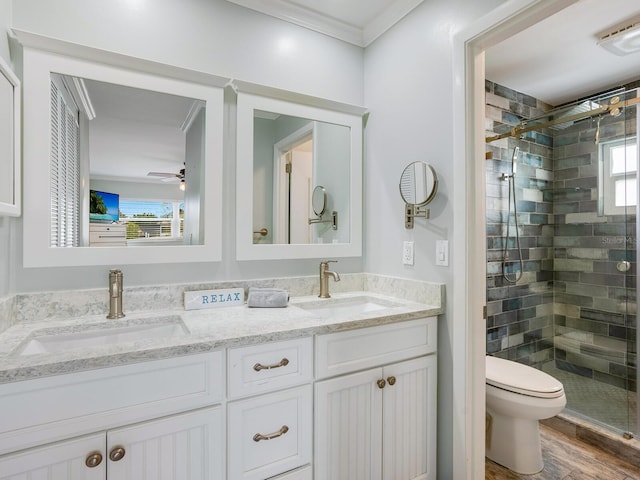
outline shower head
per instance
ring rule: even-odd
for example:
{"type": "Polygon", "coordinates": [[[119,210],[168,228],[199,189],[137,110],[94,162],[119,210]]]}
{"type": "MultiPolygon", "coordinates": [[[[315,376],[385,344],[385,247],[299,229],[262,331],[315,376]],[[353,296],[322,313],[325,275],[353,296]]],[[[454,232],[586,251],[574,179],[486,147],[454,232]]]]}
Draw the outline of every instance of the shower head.
{"type": "Polygon", "coordinates": [[[511,161],[512,161],[512,175],[515,175],[516,171],[518,154],[519,154],[519,148],[518,146],[514,147],[514,148],[511,161]]]}

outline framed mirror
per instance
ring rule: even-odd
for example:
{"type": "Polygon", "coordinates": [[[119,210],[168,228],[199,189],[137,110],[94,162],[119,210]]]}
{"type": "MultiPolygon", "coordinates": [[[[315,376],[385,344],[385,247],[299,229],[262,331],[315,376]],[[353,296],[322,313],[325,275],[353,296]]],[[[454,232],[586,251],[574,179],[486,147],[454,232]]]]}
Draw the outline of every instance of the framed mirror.
{"type": "Polygon", "coordinates": [[[0,178],[0,215],[19,216],[21,212],[21,188],[20,117],[21,105],[20,82],[9,66],[0,56],[0,170],[2,174],[0,178]]]}
{"type": "Polygon", "coordinates": [[[219,261],[221,257],[222,139],[222,88],[193,81],[187,71],[169,68],[168,75],[157,74],[164,66],[75,46],[81,55],[72,57],[24,47],[24,78],[28,80],[24,105],[25,170],[32,172],[24,192],[24,267],[219,261]],[[82,57],[104,58],[115,64],[84,60],[82,57]],[[123,68],[117,62],[130,62],[133,68],[123,68]]]}
{"type": "Polygon", "coordinates": [[[362,115],[337,111],[303,103],[240,92],[237,101],[237,239],[237,260],[360,256],[362,248],[362,115]],[[332,212],[341,222],[317,221],[317,209],[332,212]],[[259,234],[266,229],[268,235],[259,234]]]}

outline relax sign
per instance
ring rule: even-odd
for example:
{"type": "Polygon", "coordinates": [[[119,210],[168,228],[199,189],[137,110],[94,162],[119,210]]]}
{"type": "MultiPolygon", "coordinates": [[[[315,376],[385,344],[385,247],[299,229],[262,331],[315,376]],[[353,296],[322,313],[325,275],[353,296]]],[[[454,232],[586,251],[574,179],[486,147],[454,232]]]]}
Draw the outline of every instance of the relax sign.
{"type": "Polygon", "coordinates": [[[184,300],[185,310],[202,309],[230,306],[244,305],[244,288],[235,288],[233,289],[223,289],[196,291],[188,291],[184,292],[184,300]]]}

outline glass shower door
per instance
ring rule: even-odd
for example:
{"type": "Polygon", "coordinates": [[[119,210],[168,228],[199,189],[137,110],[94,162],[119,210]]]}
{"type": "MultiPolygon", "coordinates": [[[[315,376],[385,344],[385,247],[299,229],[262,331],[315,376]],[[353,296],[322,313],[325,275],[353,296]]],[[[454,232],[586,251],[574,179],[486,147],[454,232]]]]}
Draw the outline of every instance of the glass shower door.
{"type": "Polygon", "coordinates": [[[609,427],[625,432],[637,432],[636,397],[636,229],[638,144],[636,107],[618,108],[614,106],[637,94],[633,91],[620,91],[580,103],[591,108],[609,107],[606,113],[557,129],[554,135],[554,347],[555,361],[553,372],[564,384],[568,399],[568,410],[609,427]]]}

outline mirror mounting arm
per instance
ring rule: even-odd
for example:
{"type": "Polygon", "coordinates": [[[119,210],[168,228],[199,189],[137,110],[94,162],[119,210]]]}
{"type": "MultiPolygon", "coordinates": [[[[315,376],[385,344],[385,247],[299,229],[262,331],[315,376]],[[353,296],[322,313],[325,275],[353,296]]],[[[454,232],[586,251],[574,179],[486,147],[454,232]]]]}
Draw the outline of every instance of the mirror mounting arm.
{"type": "Polygon", "coordinates": [[[414,217],[423,217],[426,219],[430,219],[430,209],[425,208],[421,210],[421,206],[412,204],[405,204],[405,229],[413,229],[414,225],[414,217]]]}
{"type": "Polygon", "coordinates": [[[337,211],[332,211],[331,214],[331,219],[323,219],[323,216],[321,215],[316,218],[310,218],[308,221],[309,224],[330,223],[332,224],[332,229],[337,231],[338,227],[338,215],[337,211]]]}

